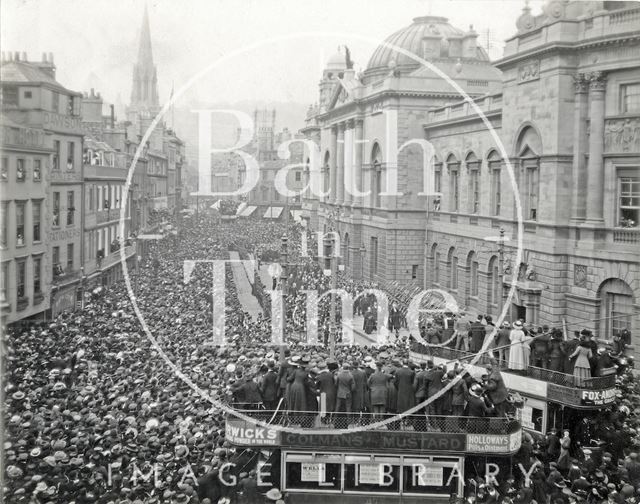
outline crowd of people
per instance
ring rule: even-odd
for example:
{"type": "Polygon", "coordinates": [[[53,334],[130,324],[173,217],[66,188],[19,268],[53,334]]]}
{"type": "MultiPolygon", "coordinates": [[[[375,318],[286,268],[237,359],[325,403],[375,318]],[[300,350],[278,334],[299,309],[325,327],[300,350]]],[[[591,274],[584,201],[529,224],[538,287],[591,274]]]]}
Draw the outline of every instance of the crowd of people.
{"type": "MultiPolygon", "coordinates": [[[[311,412],[325,406],[327,411],[368,412],[372,415],[405,411],[462,374],[449,394],[430,404],[426,415],[501,415],[507,412],[506,392],[497,367],[488,368],[485,376],[472,377],[462,365],[447,370],[428,363],[416,367],[408,359],[408,348],[401,340],[384,346],[338,346],[332,360],[325,345],[308,346],[288,340],[283,361],[279,348],[271,346],[271,325],[268,315],[251,316],[242,308],[230,268],[226,268],[226,345],[212,345],[211,274],[208,264],[198,262],[189,282],[184,282],[183,260],[222,259],[244,242],[270,249],[284,232],[283,225],[250,221],[218,222],[204,211],[196,217],[185,218],[178,233],[149,246],[136,278],[136,299],[154,339],[147,338],[129,300],[123,281],[101,289],[82,311],[61,314],[51,321],[19,324],[5,333],[4,392],[4,496],[7,503],[146,503],[213,504],[220,502],[285,502],[277,472],[261,487],[254,466],[260,451],[236,449],[226,440],[224,411],[208,399],[274,410],[311,412]],[[186,379],[178,378],[169,360],[186,379]]],[[[512,488],[476,485],[478,502],[546,502],[548,496],[589,502],[620,502],[618,495],[636,499],[640,492],[637,430],[640,426],[640,396],[630,374],[620,382],[621,392],[612,408],[589,424],[590,436],[607,441],[607,453],[586,459],[575,435],[562,461],[556,460],[559,479],[552,468],[558,445],[550,434],[546,445],[526,438],[518,457],[526,468],[540,462],[530,486],[516,476],[512,488]],[[584,472],[586,497],[572,484],[584,472]],[[573,470],[574,459],[580,475],[573,470]]],[[[301,291],[308,286],[328,288],[328,280],[312,266],[302,266],[287,296],[287,331],[292,330],[304,305],[301,291]]],[[[354,293],[372,286],[340,275],[340,285],[354,293]]],[[[290,254],[301,249],[290,231],[290,254]]]]}

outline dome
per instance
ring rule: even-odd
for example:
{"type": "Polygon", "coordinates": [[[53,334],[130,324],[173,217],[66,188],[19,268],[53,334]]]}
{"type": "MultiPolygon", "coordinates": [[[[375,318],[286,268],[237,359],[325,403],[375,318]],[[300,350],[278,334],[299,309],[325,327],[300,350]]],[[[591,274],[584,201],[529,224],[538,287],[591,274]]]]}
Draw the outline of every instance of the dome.
{"type": "MultiPolygon", "coordinates": [[[[449,39],[463,39],[466,35],[476,36],[475,32],[467,33],[450,25],[447,18],[434,16],[415,17],[412,24],[394,33],[385,39],[385,43],[377,47],[370,59],[364,74],[364,78],[388,73],[390,68],[394,68],[402,73],[406,73],[414,70],[420,66],[419,62],[400,52],[394,48],[399,48],[412,53],[419,57],[425,57],[425,46],[423,40],[432,42],[437,45],[437,49],[431,52],[429,57],[448,58],[449,39]]],[[[456,55],[453,59],[457,59],[460,55],[456,55]]]]}
{"type": "Polygon", "coordinates": [[[346,60],[346,56],[339,51],[331,56],[327,61],[325,68],[325,70],[339,71],[343,71],[347,69],[346,60]]]}

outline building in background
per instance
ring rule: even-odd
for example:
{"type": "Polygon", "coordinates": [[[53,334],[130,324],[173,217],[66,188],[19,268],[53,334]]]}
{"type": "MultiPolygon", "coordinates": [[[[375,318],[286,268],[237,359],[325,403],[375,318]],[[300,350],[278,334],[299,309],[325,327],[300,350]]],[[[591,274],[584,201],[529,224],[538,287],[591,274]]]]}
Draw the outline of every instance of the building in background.
{"type": "MultiPolygon", "coordinates": [[[[510,319],[522,318],[534,324],[560,326],[566,321],[569,332],[587,327],[605,342],[626,327],[637,338],[640,309],[639,223],[640,203],[640,74],[638,22],[640,11],[634,2],[547,2],[541,15],[533,16],[528,6],[516,22],[517,34],[506,42],[504,57],[495,63],[502,72],[503,85],[500,92],[475,101],[500,136],[517,185],[518,207],[507,161],[486,126],[470,106],[460,102],[431,111],[424,126],[425,137],[436,147],[436,171],[444,196],[428,213],[425,261],[428,271],[426,285],[447,290],[468,310],[497,315],[512,284],[516,287],[506,311],[510,319]],[[519,210],[523,220],[523,258],[516,264],[517,223],[519,210]],[[505,233],[502,264],[497,239],[501,227],[505,233]]],[[[636,353],[640,345],[635,339],[636,353]]]]}
{"type": "MultiPolygon", "coordinates": [[[[49,169],[53,151],[44,128],[27,127],[12,121],[8,116],[2,115],[0,119],[2,129],[0,167],[0,283],[0,314],[2,326],[24,318],[43,317],[50,306],[50,288],[52,280],[52,270],[45,224],[50,218],[46,202],[49,180],[49,169]]],[[[3,109],[19,105],[19,95],[29,91],[33,94],[32,88],[16,85],[16,89],[3,90],[3,109]]]]}
{"type": "Polygon", "coordinates": [[[26,127],[43,129],[46,133],[47,147],[53,151],[48,168],[48,193],[43,205],[48,205],[47,211],[42,213],[51,217],[43,226],[50,251],[51,269],[52,273],[50,310],[53,316],[64,310],[75,308],[78,297],[78,285],[81,279],[82,249],[81,204],[82,182],[82,151],[83,133],[80,120],[81,94],[67,89],[55,80],[56,69],[51,53],[38,62],[28,61],[26,55],[16,53],[13,58],[2,61],[3,113],[15,123],[26,127]]]}
{"type": "Polygon", "coordinates": [[[333,192],[324,199],[306,193],[303,207],[313,229],[324,231],[333,224],[326,216],[337,215],[335,226],[341,237],[343,263],[352,275],[380,281],[414,282],[447,291],[466,311],[499,315],[509,289],[514,286],[507,312],[508,320],[520,318],[537,325],[592,329],[603,342],[629,327],[637,353],[640,309],[640,269],[638,265],[640,193],[640,71],[637,3],[630,2],[565,2],[549,0],[537,17],[526,7],[516,23],[517,34],[507,41],[503,58],[491,65],[483,50],[475,45],[475,32],[455,29],[444,19],[431,16],[415,19],[412,25],[390,36],[387,41],[429,61],[461,86],[474,101],[466,102],[441,76],[382,45],[376,49],[360,79],[352,72],[348,53],[331,57],[321,79],[319,104],[311,108],[304,133],[321,146],[321,183],[333,192]],[[415,144],[401,148],[396,162],[385,153],[411,139],[426,139],[434,148],[435,191],[442,196],[418,196],[424,185],[422,152],[415,144]],[[384,195],[388,170],[397,166],[399,197],[384,195]],[[372,193],[364,198],[350,197],[342,188],[351,175],[358,189],[372,193]],[[523,220],[523,258],[516,263],[518,216],[523,220]],[[397,135],[388,137],[389,125],[397,125],[397,135]],[[504,148],[499,145],[487,125],[496,132],[504,148]]]}
{"type": "Polygon", "coordinates": [[[133,240],[131,223],[133,183],[127,191],[126,181],[131,162],[126,152],[126,126],[117,122],[112,107],[110,115],[103,115],[104,104],[101,96],[92,89],[90,93],[84,95],[82,105],[82,123],[86,133],[83,152],[84,173],[83,198],[83,232],[84,254],[82,289],[85,296],[98,285],[108,285],[122,277],[121,256],[120,248],[125,248],[125,257],[131,269],[135,268],[136,252],[133,240]],[[124,231],[120,228],[120,218],[123,208],[125,212],[124,231]]]}
{"type": "MultiPolygon", "coordinates": [[[[328,59],[319,84],[319,102],[308,111],[307,126],[302,130],[320,149],[318,184],[329,195],[319,198],[308,190],[304,196],[305,216],[315,230],[326,231],[333,227],[340,234],[341,262],[351,275],[384,283],[392,281],[422,283],[424,279],[424,258],[426,200],[420,194],[423,189],[423,149],[416,141],[425,137],[422,128],[430,110],[458,99],[459,93],[442,75],[453,81],[471,97],[478,97],[499,89],[501,84],[500,72],[492,66],[484,49],[477,44],[477,34],[473,29],[463,30],[452,26],[445,17],[426,16],[413,19],[413,23],[391,35],[375,50],[362,74],[356,75],[348,48],[344,48],[328,59]],[[425,67],[405,54],[393,51],[394,46],[430,61],[437,70],[425,67]],[[348,182],[367,196],[357,196],[344,188],[348,182]],[[397,179],[397,187],[402,196],[392,196],[392,179],[397,179]]],[[[307,167],[305,184],[314,176],[307,167]]],[[[309,153],[305,152],[305,163],[310,163],[309,153]]]]}

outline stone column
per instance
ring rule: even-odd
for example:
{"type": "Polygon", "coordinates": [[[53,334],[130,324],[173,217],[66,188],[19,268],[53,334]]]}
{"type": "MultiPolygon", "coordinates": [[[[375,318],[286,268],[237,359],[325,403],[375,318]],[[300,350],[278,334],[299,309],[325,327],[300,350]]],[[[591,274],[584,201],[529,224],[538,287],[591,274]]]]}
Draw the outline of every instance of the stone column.
{"type": "Polygon", "coordinates": [[[336,201],[336,190],[337,182],[336,184],[337,170],[337,152],[338,148],[337,135],[338,131],[336,126],[331,127],[330,163],[330,193],[328,197],[325,201],[333,203],[336,201]]]}
{"type": "Polygon", "coordinates": [[[587,192],[585,166],[585,155],[588,149],[587,136],[587,125],[586,121],[588,113],[588,87],[589,83],[584,74],[580,73],[574,76],[575,93],[574,116],[573,149],[572,184],[573,190],[572,197],[571,220],[576,221],[584,220],[586,213],[586,200],[587,192]]]}
{"type": "Polygon", "coordinates": [[[344,137],[345,141],[344,146],[344,181],[342,186],[343,196],[343,201],[345,205],[351,205],[353,201],[353,197],[350,191],[347,190],[347,184],[352,186],[355,178],[354,171],[354,120],[352,119],[348,121],[344,137]]]}
{"type": "Polygon", "coordinates": [[[598,224],[603,222],[604,171],[603,153],[604,145],[604,119],[605,107],[604,98],[606,87],[606,78],[603,72],[594,72],[589,75],[590,87],[590,108],[589,115],[590,119],[589,152],[587,183],[587,195],[589,203],[586,210],[587,222],[598,224]]]}
{"type": "Polygon", "coordinates": [[[337,139],[337,168],[336,191],[336,204],[344,204],[344,178],[345,156],[344,158],[345,150],[345,123],[341,122],[338,126],[337,139]]]}
{"type": "MultiPolygon", "coordinates": [[[[364,192],[363,181],[363,166],[362,162],[363,156],[363,119],[355,119],[354,153],[354,181],[355,181],[354,185],[357,191],[364,192]]],[[[362,206],[363,198],[359,197],[353,197],[353,204],[355,205],[362,206]]]]}

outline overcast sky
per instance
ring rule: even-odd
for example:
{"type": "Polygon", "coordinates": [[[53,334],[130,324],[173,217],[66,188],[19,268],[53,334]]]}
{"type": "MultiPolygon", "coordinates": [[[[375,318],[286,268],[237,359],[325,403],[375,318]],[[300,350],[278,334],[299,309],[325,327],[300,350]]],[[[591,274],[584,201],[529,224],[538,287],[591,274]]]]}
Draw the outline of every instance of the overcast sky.
{"type": "MultiPolygon", "coordinates": [[[[155,62],[157,66],[161,101],[167,101],[173,84],[177,90],[195,74],[215,62],[219,57],[252,45],[258,46],[233,56],[214,68],[185,94],[183,104],[187,105],[195,101],[232,103],[240,100],[317,102],[317,85],[324,61],[343,43],[349,46],[357,68],[364,68],[378,40],[411,23],[413,17],[431,14],[448,17],[454,26],[465,29],[472,25],[480,34],[479,43],[486,44],[488,30],[496,55],[500,55],[504,39],[515,34],[515,22],[525,3],[521,0],[201,0],[147,0],[155,62]],[[323,35],[291,38],[280,42],[261,42],[273,38],[290,36],[297,33],[327,32],[323,35]]],[[[42,52],[54,52],[59,81],[71,90],[85,91],[94,86],[108,101],[129,103],[132,67],[137,54],[138,38],[145,2],[141,0],[2,0],[0,44],[3,51],[27,51],[29,59],[40,59],[42,52]]],[[[531,4],[534,15],[541,10],[541,1],[531,4]]]]}

